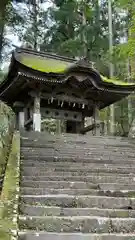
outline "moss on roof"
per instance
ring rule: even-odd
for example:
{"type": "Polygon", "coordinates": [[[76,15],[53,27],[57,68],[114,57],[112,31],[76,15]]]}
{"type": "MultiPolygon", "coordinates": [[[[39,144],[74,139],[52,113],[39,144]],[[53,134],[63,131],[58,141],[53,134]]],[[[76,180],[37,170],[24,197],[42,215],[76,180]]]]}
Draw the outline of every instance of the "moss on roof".
{"type": "MultiPolygon", "coordinates": [[[[24,65],[34,70],[36,70],[45,73],[50,73],[50,72],[58,74],[63,73],[71,66],[73,65],[73,63],[69,61],[64,61],[57,59],[45,57],[40,56],[36,55],[23,53],[24,54],[19,54],[20,56],[16,58],[24,65]]],[[[122,81],[121,81],[118,79],[108,79],[107,77],[101,76],[103,82],[111,83],[115,85],[128,86],[135,85],[135,83],[129,83],[122,81]]]]}
{"type": "Polygon", "coordinates": [[[64,61],[48,58],[44,58],[40,56],[36,56],[35,54],[34,58],[30,55],[23,54],[20,59],[21,63],[25,65],[26,66],[38,71],[48,73],[52,72],[55,73],[63,73],[66,69],[66,68],[70,67],[71,64],[72,66],[72,63],[64,61]]]}
{"type": "Polygon", "coordinates": [[[128,86],[130,86],[135,85],[135,81],[133,84],[133,82],[131,83],[130,81],[130,83],[122,81],[117,78],[109,79],[106,77],[101,75],[101,79],[102,78],[104,82],[111,83],[113,83],[115,85],[128,86]]]}

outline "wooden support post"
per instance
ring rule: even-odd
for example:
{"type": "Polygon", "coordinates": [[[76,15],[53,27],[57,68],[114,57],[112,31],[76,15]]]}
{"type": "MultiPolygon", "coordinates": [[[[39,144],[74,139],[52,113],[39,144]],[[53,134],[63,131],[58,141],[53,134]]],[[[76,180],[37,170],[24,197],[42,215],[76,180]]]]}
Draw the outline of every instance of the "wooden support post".
{"type": "Polygon", "coordinates": [[[40,132],[41,130],[41,119],[40,104],[40,95],[38,92],[37,94],[34,98],[34,105],[33,120],[33,130],[36,131],[40,132]]]}
{"type": "Polygon", "coordinates": [[[60,135],[61,133],[61,120],[58,120],[57,118],[56,123],[56,133],[60,135]]]}
{"type": "Polygon", "coordinates": [[[94,104],[93,113],[93,123],[95,126],[95,128],[93,130],[93,135],[98,135],[97,132],[98,127],[100,124],[99,109],[98,103],[96,103],[94,104]]]}
{"type": "Polygon", "coordinates": [[[20,131],[22,129],[24,129],[25,119],[25,115],[24,111],[20,111],[19,114],[19,120],[18,118],[19,122],[19,127],[20,131]]]}
{"type": "Polygon", "coordinates": [[[24,129],[25,119],[24,106],[25,106],[23,102],[15,102],[13,106],[14,110],[16,114],[16,129],[20,130],[23,129],[24,129]]]}

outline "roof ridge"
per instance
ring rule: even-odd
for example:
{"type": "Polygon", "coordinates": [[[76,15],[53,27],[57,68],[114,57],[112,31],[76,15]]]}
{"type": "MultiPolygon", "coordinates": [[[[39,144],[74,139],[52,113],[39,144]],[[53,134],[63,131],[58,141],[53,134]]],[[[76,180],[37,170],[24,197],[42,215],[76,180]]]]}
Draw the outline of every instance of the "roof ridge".
{"type": "Polygon", "coordinates": [[[65,57],[67,56],[58,55],[54,53],[50,52],[46,52],[38,51],[28,48],[21,47],[17,47],[15,51],[20,53],[21,52],[23,51],[27,53],[31,53],[35,55],[36,55],[40,56],[39,55],[43,57],[51,57],[55,59],[63,60],[68,61],[72,63],[72,62],[74,63],[78,62],[78,60],[73,58],[65,57]]]}

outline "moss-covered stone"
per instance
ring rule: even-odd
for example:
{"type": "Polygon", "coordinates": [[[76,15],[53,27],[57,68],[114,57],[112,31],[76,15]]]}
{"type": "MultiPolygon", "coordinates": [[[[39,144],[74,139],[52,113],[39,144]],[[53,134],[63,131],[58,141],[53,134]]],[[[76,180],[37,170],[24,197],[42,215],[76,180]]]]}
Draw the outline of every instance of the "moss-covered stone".
{"type": "Polygon", "coordinates": [[[18,201],[19,181],[19,170],[20,150],[20,138],[19,133],[15,133],[13,137],[11,150],[9,156],[8,162],[4,179],[4,183],[1,196],[0,207],[0,235],[2,240],[10,240],[12,235],[16,235],[17,227],[17,221],[18,201]]]}
{"type": "Polygon", "coordinates": [[[0,171],[1,187],[0,192],[2,188],[3,179],[3,175],[4,176],[7,163],[8,158],[11,145],[12,138],[14,126],[14,114],[10,108],[5,104],[1,101],[0,102],[0,171]]]}

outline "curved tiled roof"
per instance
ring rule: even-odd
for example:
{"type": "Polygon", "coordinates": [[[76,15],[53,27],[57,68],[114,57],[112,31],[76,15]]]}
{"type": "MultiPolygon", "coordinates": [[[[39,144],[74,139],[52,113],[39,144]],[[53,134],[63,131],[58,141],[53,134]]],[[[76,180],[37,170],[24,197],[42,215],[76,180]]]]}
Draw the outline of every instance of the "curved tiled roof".
{"type": "Polygon", "coordinates": [[[129,83],[115,79],[109,79],[106,77],[102,76],[93,69],[91,68],[90,64],[87,63],[83,61],[77,61],[74,59],[67,58],[56,55],[55,54],[41,53],[30,50],[24,49],[19,49],[18,51],[14,52],[14,58],[23,65],[29,68],[42,73],[49,73],[60,74],[65,74],[73,69],[75,70],[76,69],[80,71],[81,67],[83,71],[91,73],[92,71],[97,73],[100,77],[100,81],[104,83],[111,83],[118,86],[131,86],[135,85],[135,83],[129,83]]]}
{"type": "Polygon", "coordinates": [[[78,89],[82,92],[82,97],[86,99],[96,99],[99,97],[97,101],[102,101],[101,108],[102,108],[122,99],[128,95],[135,90],[135,83],[126,83],[121,81],[109,79],[100,75],[100,73],[89,64],[91,64],[84,59],[77,61],[73,59],[68,58],[59,56],[54,54],[37,52],[30,49],[23,49],[19,48],[14,51],[12,55],[12,58],[8,74],[6,78],[0,85],[0,98],[8,103],[13,102],[18,99],[19,95],[23,93],[26,96],[30,90],[30,84],[34,82],[34,83],[47,84],[54,86],[60,85],[60,89],[65,84],[67,88],[68,83],[72,85],[74,92],[78,89]],[[105,92],[111,92],[109,93],[105,92]]]}

